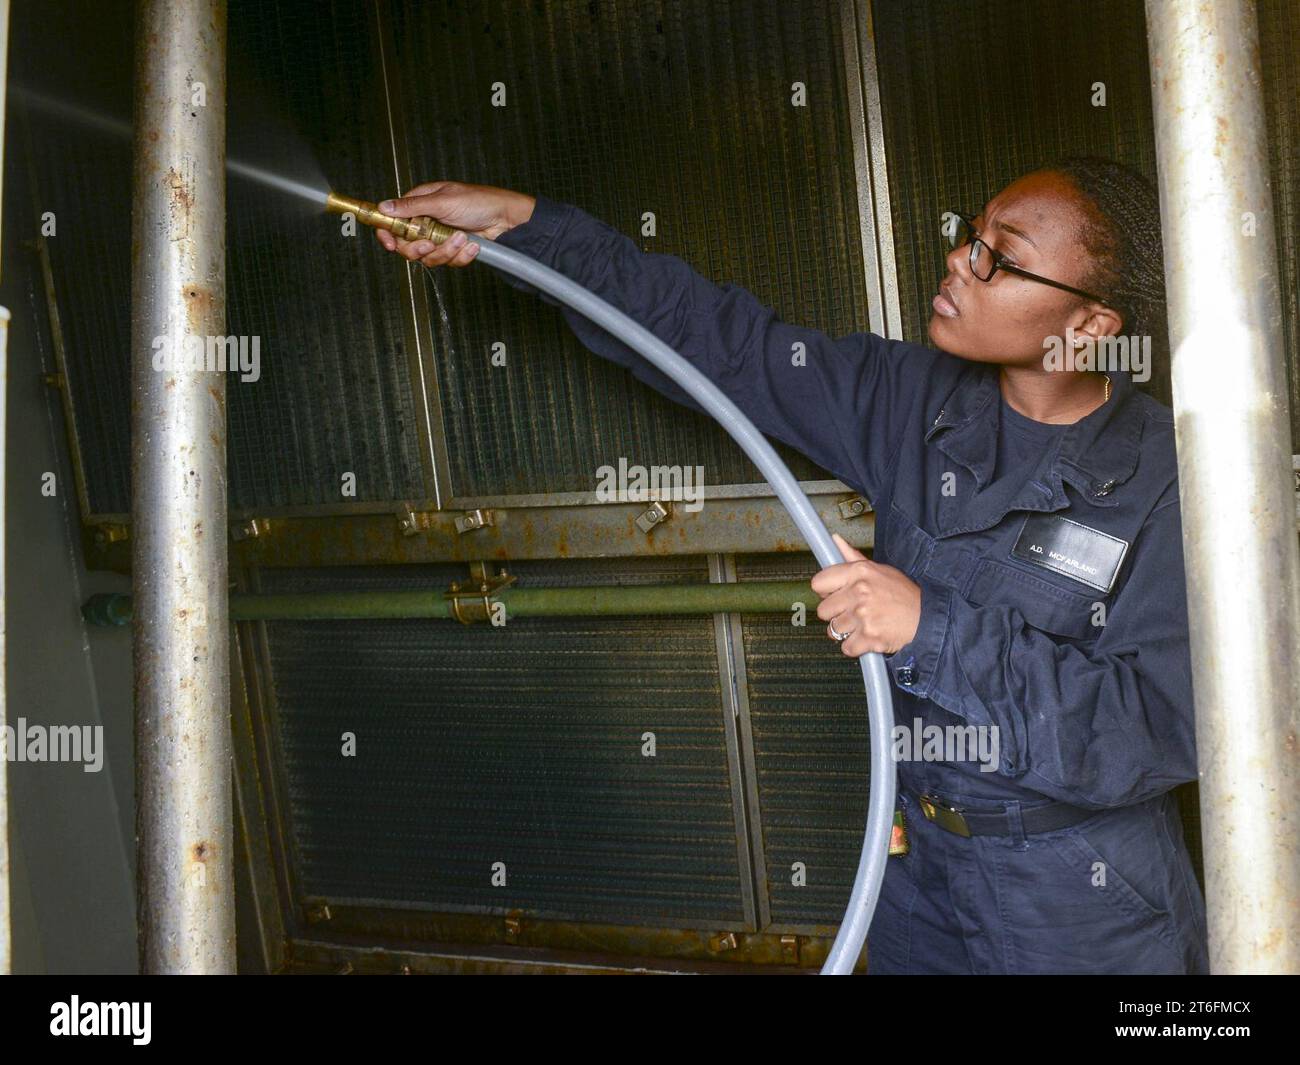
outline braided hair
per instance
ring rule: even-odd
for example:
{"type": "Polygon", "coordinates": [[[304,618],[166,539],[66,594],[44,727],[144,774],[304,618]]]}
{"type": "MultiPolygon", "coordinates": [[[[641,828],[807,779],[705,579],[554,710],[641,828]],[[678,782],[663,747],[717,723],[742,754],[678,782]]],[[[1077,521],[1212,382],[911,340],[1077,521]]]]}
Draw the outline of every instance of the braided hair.
{"type": "Polygon", "coordinates": [[[1039,169],[1065,175],[1084,196],[1089,208],[1077,236],[1094,261],[1089,274],[1079,286],[1100,295],[1124,317],[1123,336],[1151,337],[1151,377],[1138,386],[1163,403],[1170,404],[1169,348],[1159,200],[1155,188],[1139,171],[1113,160],[1095,156],[1071,155],[1060,157],[1039,169]]]}

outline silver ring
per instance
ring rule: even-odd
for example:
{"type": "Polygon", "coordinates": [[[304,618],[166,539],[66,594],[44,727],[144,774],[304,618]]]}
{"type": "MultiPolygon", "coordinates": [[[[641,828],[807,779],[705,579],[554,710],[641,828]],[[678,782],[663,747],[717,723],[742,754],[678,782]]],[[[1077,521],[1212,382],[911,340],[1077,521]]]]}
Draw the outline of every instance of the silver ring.
{"type": "Polygon", "coordinates": [[[831,635],[837,642],[842,642],[852,635],[852,630],[842,634],[836,629],[832,620],[827,624],[831,635]]]}

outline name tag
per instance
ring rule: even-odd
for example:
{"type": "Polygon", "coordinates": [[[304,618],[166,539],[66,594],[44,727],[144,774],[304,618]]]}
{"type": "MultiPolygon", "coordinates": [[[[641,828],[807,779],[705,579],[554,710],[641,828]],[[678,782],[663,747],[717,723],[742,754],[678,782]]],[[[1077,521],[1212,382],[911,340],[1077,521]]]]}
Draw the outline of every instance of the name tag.
{"type": "Polygon", "coordinates": [[[1129,546],[1127,542],[1058,515],[1029,514],[1026,518],[1011,554],[1021,560],[1062,574],[1101,592],[1110,592],[1129,546]]]}

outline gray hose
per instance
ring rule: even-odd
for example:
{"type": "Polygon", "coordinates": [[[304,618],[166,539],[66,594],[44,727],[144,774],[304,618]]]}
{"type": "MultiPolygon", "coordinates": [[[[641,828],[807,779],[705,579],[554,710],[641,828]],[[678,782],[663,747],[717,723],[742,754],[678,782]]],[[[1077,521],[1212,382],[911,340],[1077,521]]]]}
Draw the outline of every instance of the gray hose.
{"type": "MultiPolygon", "coordinates": [[[[467,237],[479,245],[477,260],[510,274],[560,300],[638,352],[692,395],[724,428],[762,472],[804,536],[822,568],[845,561],[800,485],[768,442],[743,413],[703,373],[634,320],[558,272],[518,252],[473,234],[467,237]]],[[[892,828],[896,782],[890,742],[893,719],[892,696],[882,656],[868,652],[859,658],[867,694],[871,756],[869,806],[863,849],[846,914],[821,974],[850,974],[858,960],[875,908],[885,871],[892,828]]]]}

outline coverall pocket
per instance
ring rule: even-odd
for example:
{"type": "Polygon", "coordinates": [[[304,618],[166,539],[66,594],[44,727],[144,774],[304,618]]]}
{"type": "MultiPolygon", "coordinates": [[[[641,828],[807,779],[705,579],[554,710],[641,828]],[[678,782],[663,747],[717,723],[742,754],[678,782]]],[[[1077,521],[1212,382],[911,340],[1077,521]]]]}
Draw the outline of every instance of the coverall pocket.
{"type": "MultiPolygon", "coordinates": [[[[1085,905],[1100,903],[1121,919],[1121,926],[1111,933],[1154,938],[1179,958],[1182,953],[1175,931],[1175,920],[1170,908],[1168,871],[1159,842],[1148,830],[1150,822],[1141,809],[1131,808],[1120,811],[1108,811],[1103,819],[1095,818],[1045,837],[1058,857],[1074,874],[1074,894],[1085,905]],[[1101,841],[1105,854],[1089,838],[1089,834],[1101,841]]],[[[1099,926],[1099,935],[1109,931],[1099,926]]]]}
{"type": "Polygon", "coordinates": [[[1063,587],[1052,580],[1027,573],[1009,564],[983,559],[976,566],[965,597],[977,605],[1007,606],[1016,609],[1030,626],[1046,632],[1079,640],[1095,640],[1103,631],[1097,621],[1105,615],[1097,608],[1109,599],[1104,593],[1085,594],[1063,587]]]}

